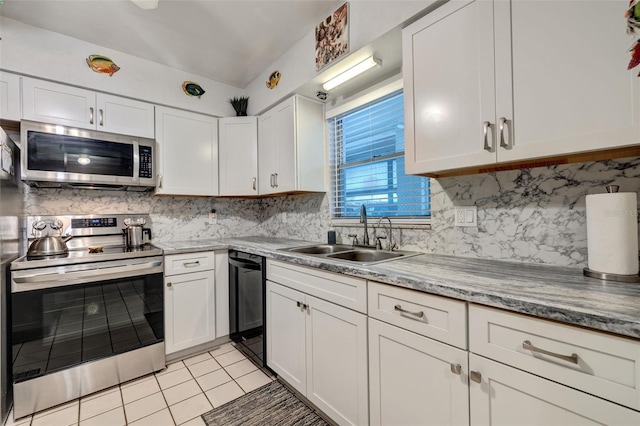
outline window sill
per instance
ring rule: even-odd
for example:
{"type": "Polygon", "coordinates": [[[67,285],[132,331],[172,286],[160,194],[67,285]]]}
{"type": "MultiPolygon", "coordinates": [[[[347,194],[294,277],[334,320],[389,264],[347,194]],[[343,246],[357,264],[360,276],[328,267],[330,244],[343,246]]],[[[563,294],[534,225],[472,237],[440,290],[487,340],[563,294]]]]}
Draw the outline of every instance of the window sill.
{"type": "MultiPolygon", "coordinates": [[[[431,225],[430,220],[424,220],[412,222],[409,220],[400,221],[402,220],[394,221],[392,218],[392,227],[395,229],[418,229],[431,230],[431,225]]],[[[332,219],[329,225],[333,228],[340,228],[344,227],[353,228],[364,228],[363,224],[360,223],[358,219],[332,219]]],[[[373,228],[377,228],[378,218],[368,218],[368,227],[373,228]]],[[[380,227],[388,227],[388,221],[384,220],[381,224],[380,227]]]]}

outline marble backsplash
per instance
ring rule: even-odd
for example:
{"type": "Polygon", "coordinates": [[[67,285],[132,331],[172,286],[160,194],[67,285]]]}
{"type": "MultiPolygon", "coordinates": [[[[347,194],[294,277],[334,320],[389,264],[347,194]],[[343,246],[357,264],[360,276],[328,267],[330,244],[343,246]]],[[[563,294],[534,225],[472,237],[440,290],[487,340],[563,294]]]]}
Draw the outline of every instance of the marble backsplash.
{"type": "MultiPolygon", "coordinates": [[[[583,267],[587,261],[585,194],[604,192],[604,186],[610,184],[621,185],[621,191],[640,192],[640,158],[634,158],[517,170],[432,180],[432,229],[394,229],[394,238],[402,249],[460,256],[583,267]],[[454,228],[454,206],[476,205],[478,210],[478,228],[454,228]]],[[[327,230],[331,229],[327,194],[312,194],[252,199],[175,197],[156,197],[143,193],[25,188],[25,209],[27,214],[149,213],[155,238],[160,241],[216,238],[253,235],[274,236],[320,241],[326,241],[327,230]],[[214,208],[218,214],[217,223],[209,223],[209,213],[214,208]]],[[[362,228],[336,227],[339,241],[349,242],[349,233],[362,234],[362,228]]]]}

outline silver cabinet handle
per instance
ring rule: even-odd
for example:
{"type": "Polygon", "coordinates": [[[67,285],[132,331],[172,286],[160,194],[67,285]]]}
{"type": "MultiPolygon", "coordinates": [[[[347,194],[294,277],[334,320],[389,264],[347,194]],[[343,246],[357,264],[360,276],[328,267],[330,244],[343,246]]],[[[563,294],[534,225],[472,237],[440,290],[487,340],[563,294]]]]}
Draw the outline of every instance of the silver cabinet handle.
{"type": "Polygon", "coordinates": [[[162,188],[163,179],[163,175],[162,174],[158,174],[158,188],[162,188]]]}
{"type": "Polygon", "coordinates": [[[301,307],[302,306],[302,302],[298,301],[296,302],[297,306],[297,307],[301,307]]]}
{"type": "Polygon", "coordinates": [[[399,312],[410,315],[415,316],[418,318],[422,318],[424,317],[424,313],[423,311],[415,312],[408,311],[402,308],[401,305],[395,305],[394,308],[395,311],[399,311],[399,312]]]}
{"type": "Polygon", "coordinates": [[[255,190],[257,189],[257,178],[255,177],[253,177],[252,182],[252,189],[255,190]]]}
{"type": "Polygon", "coordinates": [[[191,267],[195,267],[200,265],[200,262],[198,261],[193,261],[191,262],[183,262],[183,266],[188,268],[191,267]]]}
{"type": "Polygon", "coordinates": [[[451,363],[450,365],[450,369],[452,373],[457,375],[461,375],[462,371],[462,368],[460,364],[455,364],[451,363]]]}
{"type": "Polygon", "coordinates": [[[270,187],[273,188],[274,186],[274,174],[271,174],[270,177],[270,187]]]}
{"type": "Polygon", "coordinates": [[[493,149],[491,145],[489,145],[488,136],[489,129],[491,128],[491,124],[488,120],[483,123],[483,134],[484,146],[484,150],[485,150],[492,153],[493,149]]]}
{"type": "Polygon", "coordinates": [[[94,124],[94,108],[92,107],[88,108],[90,109],[90,124],[94,124]]]}
{"type": "Polygon", "coordinates": [[[481,383],[482,377],[480,372],[475,371],[471,371],[469,377],[471,380],[477,383],[481,383]]]}
{"type": "Polygon", "coordinates": [[[170,282],[168,282],[167,285],[167,287],[172,287],[172,283],[170,282]]]}
{"type": "Polygon", "coordinates": [[[522,348],[530,351],[539,353],[560,359],[578,365],[578,354],[574,353],[570,355],[564,355],[548,351],[537,347],[532,344],[529,340],[525,340],[522,344],[522,348]]]}
{"type": "Polygon", "coordinates": [[[500,143],[500,147],[504,148],[508,148],[510,146],[505,142],[504,133],[504,129],[507,122],[507,119],[504,117],[500,117],[499,120],[500,143]]]}
{"type": "Polygon", "coordinates": [[[103,126],[104,124],[104,116],[103,109],[99,109],[99,125],[103,126]]]}
{"type": "Polygon", "coordinates": [[[274,175],[274,185],[277,189],[278,185],[277,181],[278,175],[276,172],[274,175]]]}

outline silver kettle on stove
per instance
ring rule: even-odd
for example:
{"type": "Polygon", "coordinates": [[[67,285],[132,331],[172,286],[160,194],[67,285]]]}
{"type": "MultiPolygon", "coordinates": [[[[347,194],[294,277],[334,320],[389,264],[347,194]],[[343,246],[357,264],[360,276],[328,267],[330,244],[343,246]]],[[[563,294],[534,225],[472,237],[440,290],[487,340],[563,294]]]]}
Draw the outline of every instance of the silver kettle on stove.
{"type": "Polygon", "coordinates": [[[134,248],[143,246],[145,244],[144,239],[144,234],[148,234],[147,235],[150,241],[151,237],[151,228],[145,228],[146,220],[143,218],[126,218],[123,222],[126,227],[123,229],[124,237],[126,242],[126,246],[130,248],[134,248]]]}
{"type": "Polygon", "coordinates": [[[68,253],[68,249],[66,242],[74,237],[70,235],[63,237],[60,235],[63,224],[60,220],[46,221],[41,221],[34,222],[33,227],[33,233],[36,234],[37,232],[42,233],[47,226],[59,235],[48,235],[37,237],[30,245],[27,252],[27,258],[33,258],[62,255],[68,253]]]}

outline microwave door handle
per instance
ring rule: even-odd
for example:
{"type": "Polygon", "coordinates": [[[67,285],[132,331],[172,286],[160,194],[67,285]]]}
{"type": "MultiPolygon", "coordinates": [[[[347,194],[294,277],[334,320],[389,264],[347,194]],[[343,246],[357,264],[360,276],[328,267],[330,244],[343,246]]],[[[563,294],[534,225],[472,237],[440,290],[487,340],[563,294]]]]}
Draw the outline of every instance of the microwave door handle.
{"type": "Polygon", "coordinates": [[[68,272],[48,273],[14,277],[12,279],[12,291],[16,292],[34,290],[81,282],[86,283],[146,274],[159,272],[162,273],[162,261],[154,261],[145,263],[122,266],[116,266],[105,268],[98,268],[87,270],[68,272]]]}

